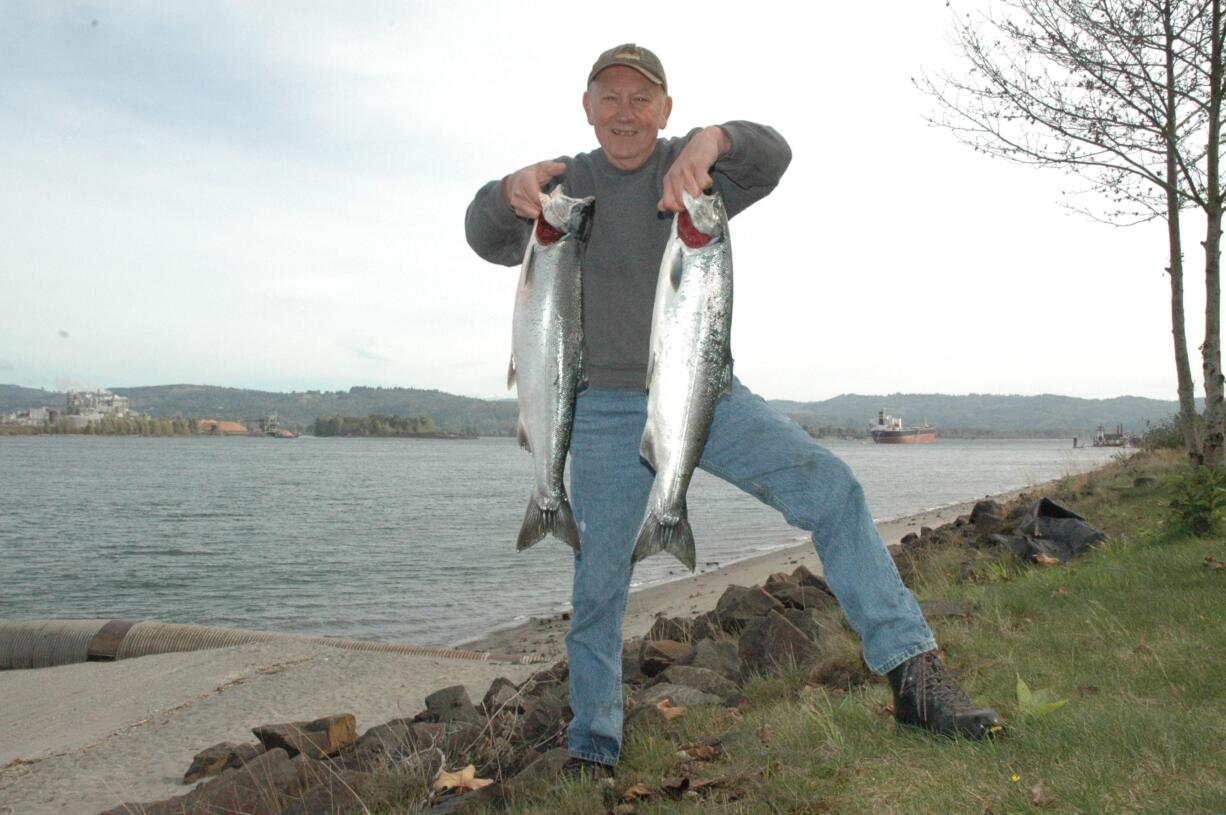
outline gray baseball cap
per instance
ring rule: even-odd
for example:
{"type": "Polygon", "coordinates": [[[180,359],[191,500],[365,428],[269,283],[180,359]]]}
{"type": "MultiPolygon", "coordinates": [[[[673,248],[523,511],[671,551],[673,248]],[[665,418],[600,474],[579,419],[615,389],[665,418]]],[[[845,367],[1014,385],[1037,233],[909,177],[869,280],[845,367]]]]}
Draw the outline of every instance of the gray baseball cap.
{"type": "Polygon", "coordinates": [[[667,81],[663,66],[659,59],[652,51],[629,42],[608,50],[602,53],[595,62],[588,77],[588,84],[603,70],[614,65],[621,65],[632,68],[643,75],[655,84],[660,85],[667,94],[667,81]]]}

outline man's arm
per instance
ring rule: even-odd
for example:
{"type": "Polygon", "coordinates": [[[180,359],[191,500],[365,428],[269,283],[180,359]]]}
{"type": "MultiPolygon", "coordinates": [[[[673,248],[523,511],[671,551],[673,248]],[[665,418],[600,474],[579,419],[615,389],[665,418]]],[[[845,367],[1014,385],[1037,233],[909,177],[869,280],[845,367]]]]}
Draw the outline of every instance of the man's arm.
{"type": "Polygon", "coordinates": [[[663,194],[658,206],[663,211],[680,212],[683,208],[682,189],[695,196],[715,184],[722,194],[730,217],[769,194],[778,183],[791,160],[791,151],[785,140],[772,128],[748,122],[735,121],[694,131],[667,173],[663,182],[663,194]]]}
{"type": "Polygon", "coordinates": [[[522,262],[524,249],[531,230],[531,223],[540,213],[539,192],[555,177],[565,172],[566,164],[556,161],[543,161],[521,169],[501,179],[489,182],[480,189],[468,207],[465,220],[466,238],[471,248],[481,257],[490,262],[508,266],[518,265],[522,262]]]}

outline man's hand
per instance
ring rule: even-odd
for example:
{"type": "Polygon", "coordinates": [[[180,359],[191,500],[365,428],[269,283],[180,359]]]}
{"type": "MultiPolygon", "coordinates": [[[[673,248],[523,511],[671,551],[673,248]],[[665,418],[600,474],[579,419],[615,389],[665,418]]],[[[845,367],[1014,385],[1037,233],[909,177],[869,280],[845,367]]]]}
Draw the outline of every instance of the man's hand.
{"type": "Polygon", "coordinates": [[[567,168],[565,163],[547,160],[522,168],[504,179],[501,186],[503,198],[519,217],[535,219],[541,214],[539,195],[544,187],[552,178],[565,172],[567,168]]]}
{"type": "Polygon", "coordinates": [[[731,141],[723,129],[713,125],[696,134],[677,157],[663,180],[663,194],[658,206],[659,211],[684,212],[682,190],[687,191],[696,198],[713,183],[709,171],[716,161],[731,149],[731,141]]]}

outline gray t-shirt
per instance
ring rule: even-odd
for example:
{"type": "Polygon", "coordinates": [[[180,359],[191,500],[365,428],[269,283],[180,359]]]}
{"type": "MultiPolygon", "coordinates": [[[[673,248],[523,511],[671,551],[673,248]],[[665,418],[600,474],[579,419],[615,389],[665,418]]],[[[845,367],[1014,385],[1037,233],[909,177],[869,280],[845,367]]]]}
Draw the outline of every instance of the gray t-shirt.
{"type": "MultiPolygon", "coordinates": [[[[681,150],[700,129],[695,129],[682,138],[660,139],[645,165],[630,172],[611,166],[601,150],[557,159],[568,166],[565,173],[555,179],[570,197],[594,196],[596,200],[583,269],[585,356],[589,386],[597,389],[644,390],[656,280],[663,251],[668,239],[673,214],[657,211],[664,177],[681,150]]],[[[730,152],[714,164],[711,174],[730,218],[773,191],[791,159],[790,147],[771,127],[740,121],[721,124],[732,144],[730,152]]],[[[501,196],[501,178],[482,186],[467,210],[465,224],[468,243],[484,260],[507,266],[520,265],[533,221],[517,217],[501,196]]]]}

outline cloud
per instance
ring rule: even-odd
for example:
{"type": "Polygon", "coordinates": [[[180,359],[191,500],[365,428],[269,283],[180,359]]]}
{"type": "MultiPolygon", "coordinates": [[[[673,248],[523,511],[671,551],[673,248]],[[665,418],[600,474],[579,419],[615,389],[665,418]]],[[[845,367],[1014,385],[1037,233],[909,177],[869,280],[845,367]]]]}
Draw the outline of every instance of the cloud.
{"type": "Polygon", "coordinates": [[[337,341],[337,345],[341,348],[360,358],[372,361],[385,363],[392,361],[391,352],[381,346],[375,341],[368,339],[360,340],[337,341]]]}
{"type": "Polygon", "coordinates": [[[58,332],[58,336],[64,339],[68,339],[70,335],[69,336],[69,332],[61,328],[58,332]]]}
{"type": "Polygon", "coordinates": [[[10,362],[6,360],[0,360],[0,370],[10,371],[14,369],[14,365],[10,362]]]}

